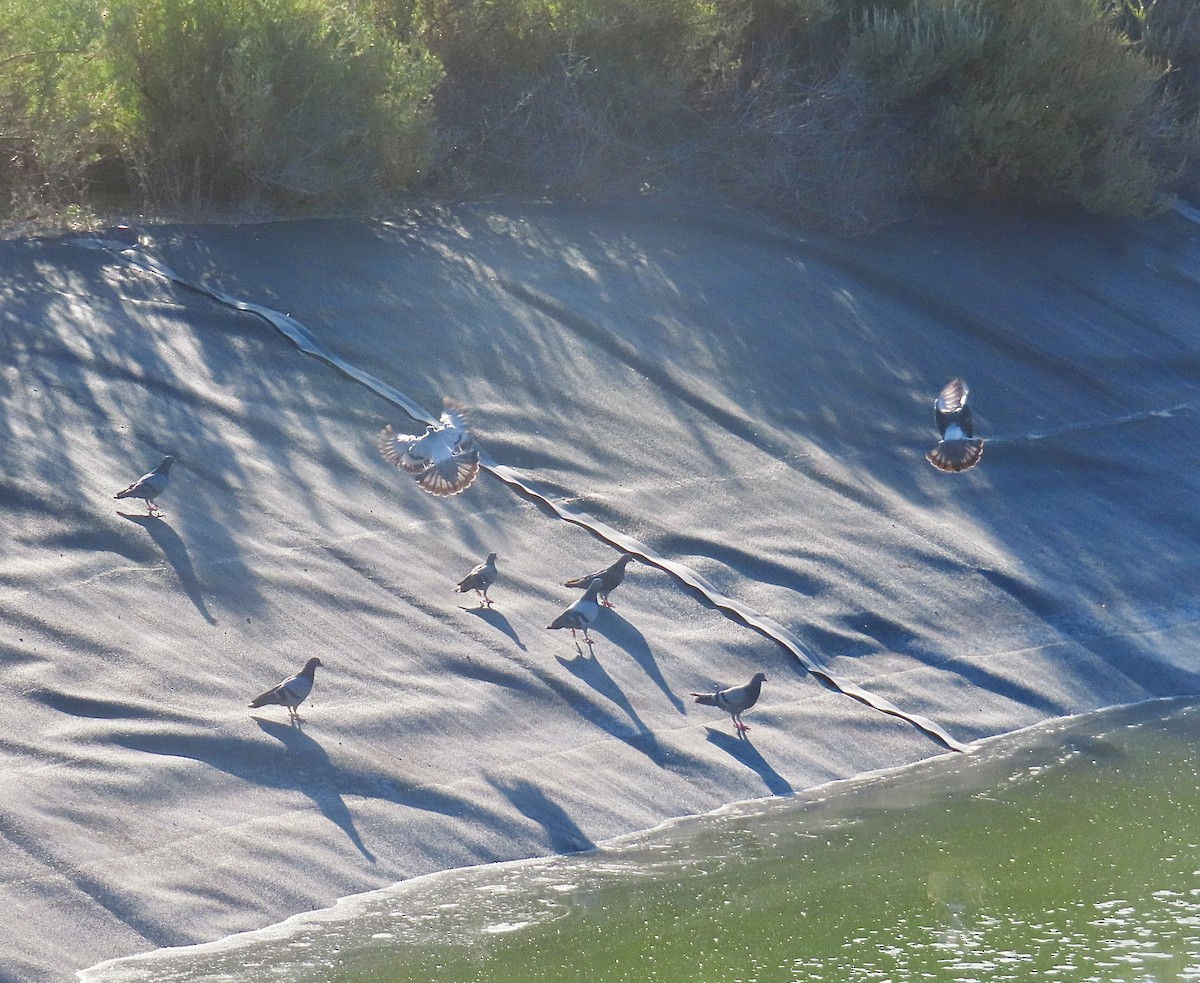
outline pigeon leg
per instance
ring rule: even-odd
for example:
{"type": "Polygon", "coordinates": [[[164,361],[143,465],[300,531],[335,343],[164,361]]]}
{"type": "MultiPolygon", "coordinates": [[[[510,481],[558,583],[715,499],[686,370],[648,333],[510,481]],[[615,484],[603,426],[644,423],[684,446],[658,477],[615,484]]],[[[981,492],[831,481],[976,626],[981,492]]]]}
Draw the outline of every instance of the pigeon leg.
{"type": "Polygon", "coordinates": [[[590,647],[595,643],[593,641],[588,634],[586,626],[583,630],[583,635],[585,643],[590,647]]]}

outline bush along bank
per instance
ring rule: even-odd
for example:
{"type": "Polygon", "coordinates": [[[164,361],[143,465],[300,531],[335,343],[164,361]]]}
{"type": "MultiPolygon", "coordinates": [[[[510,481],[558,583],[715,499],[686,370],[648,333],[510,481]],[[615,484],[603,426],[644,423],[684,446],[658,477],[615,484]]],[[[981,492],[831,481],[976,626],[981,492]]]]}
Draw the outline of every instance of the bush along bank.
{"type": "Polygon", "coordinates": [[[11,0],[0,21],[0,206],[10,216],[80,206],[112,192],[161,209],[260,205],[279,211],[361,207],[399,190],[575,197],[708,193],[843,230],[862,231],[903,214],[917,201],[956,197],[999,197],[1080,206],[1101,214],[1139,215],[1196,169],[1200,15],[1178,0],[396,0],[110,0],[11,0]]]}

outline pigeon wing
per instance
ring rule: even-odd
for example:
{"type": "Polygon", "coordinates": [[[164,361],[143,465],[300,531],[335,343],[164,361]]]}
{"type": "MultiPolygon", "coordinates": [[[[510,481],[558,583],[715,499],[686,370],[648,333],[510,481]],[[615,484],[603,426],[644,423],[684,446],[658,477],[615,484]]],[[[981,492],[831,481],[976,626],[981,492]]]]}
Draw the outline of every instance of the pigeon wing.
{"type": "Polygon", "coordinates": [[[939,393],[935,401],[935,424],[940,434],[944,435],[948,426],[957,422],[967,436],[971,436],[970,427],[970,412],[967,405],[969,390],[965,382],[960,378],[954,378],[947,383],[939,393]]]}
{"type": "Polygon", "coordinates": [[[443,412],[440,418],[443,427],[460,431],[469,436],[469,425],[464,407],[445,399],[443,412]]]}
{"type": "Polygon", "coordinates": [[[600,579],[603,581],[609,570],[606,569],[593,572],[581,577],[571,579],[564,582],[564,586],[579,588],[586,588],[594,579],[600,579]]]}
{"type": "Polygon", "coordinates": [[[484,590],[494,582],[493,569],[485,562],[472,569],[465,578],[459,582],[455,589],[459,592],[467,592],[471,590],[484,590]]]}
{"type": "Polygon", "coordinates": [[[142,476],[136,481],[115,495],[116,499],[131,498],[152,498],[161,493],[167,484],[167,475],[157,469],[142,476]]]}
{"type": "Polygon", "coordinates": [[[419,473],[429,466],[429,458],[423,453],[422,444],[428,435],[419,437],[415,435],[396,434],[389,424],[380,433],[377,440],[380,453],[391,464],[411,474],[419,473]]]}
{"type": "Polygon", "coordinates": [[[297,706],[310,694],[313,682],[302,675],[297,675],[290,677],[271,689],[259,695],[248,705],[252,708],[256,708],[271,704],[276,704],[288,706],[297,706]]]}

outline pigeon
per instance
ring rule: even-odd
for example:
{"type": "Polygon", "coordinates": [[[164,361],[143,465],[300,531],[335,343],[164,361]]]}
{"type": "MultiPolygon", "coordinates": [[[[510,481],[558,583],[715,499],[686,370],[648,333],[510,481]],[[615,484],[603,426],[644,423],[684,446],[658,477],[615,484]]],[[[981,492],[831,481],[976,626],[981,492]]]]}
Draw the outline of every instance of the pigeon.
{"type": "Polygon", "coordinates": [[[485,562],[475,566],[452,590],[459,593],[466,593],[473,590],[481,597],[480,606],[486,606],[490,607],[493,602],[487,595],[487,589],[497,580],[497,570],[495,564],[497,557],[496,552],[490,552],[485,562]]]}
{"type": "Polygon", "coordinates": [[[581,577],[572,579],[565,582],[565,586],[577,588],[585,588],[594,580],[598,580],[602,583],[599,592],[599,600],[602,605],[611,608],[615,606],[608,599],[608,594],[624,581],[626,564],[637,557],[631,553],[625,553],[616,561],[608,567],[581,577]]]}
{"type": "Polygon", "coordinates": [[[288,707],[290,718],[295,721],[300,720],[297,708],[308,696],[313,686],[315,669],[323,664],[317,656],[308,660],[300,672],[284,680],[276,686],[259,695],[250,702],[249,708],[258,708],[268,705],[283,705],[288,707]]]}
{"type": "Polygon", "coordinates": [[[143,499],[146,503],[149,515],[158,516],[163,514],[154,506],[153,499],[166,489],[169,479],[169,472],[174,460],[172,456],[166,455],[159,466],[116,494],[114,499],[137,498],[143,499]]]}
{"type": "Polygon", "coordinates": [[[446,399],[439,426],[428,426],[421,436],[397,434],[389,424],[378,434],[378,447],[384,459],[413,476],[424,491],[445,498],[463,492],[473,483],[479,473],[480,463],[462,408],[446,399]]]}
{"type": "Polygon", "coordinates": [[[962,378],[954,378],[943,387],[935,402],[935,422],[942,439],[925,457],[936,468],[944,472],[961,472],[974,467],[982,457],[984,440],[974,436],[972,414],[967,402],[969,390],[962,378]]]}
{"type": "Polygon", "coordinates": [[[577,630],[583,630],[584,641],[590,646],[594,643],[588,634],[588,627],[598,618],[600,606],[596,598],[603,586],[599,578],[592,580],[586,590],[584,595],[572,604],[546,628],[551,629],[570,628],[573,639],[577,630]]]}
{"type": "Polygon", "coordinates": [[[746,685],[728,688],[707,694],[691,693],[697,704],[719,707],[731,714],[735,730],[740,734],[750,728],[741,721],[741,714],[754,706],[759,697],[762,683],[767,679],[764,673],[758,671],[746,685]]]}

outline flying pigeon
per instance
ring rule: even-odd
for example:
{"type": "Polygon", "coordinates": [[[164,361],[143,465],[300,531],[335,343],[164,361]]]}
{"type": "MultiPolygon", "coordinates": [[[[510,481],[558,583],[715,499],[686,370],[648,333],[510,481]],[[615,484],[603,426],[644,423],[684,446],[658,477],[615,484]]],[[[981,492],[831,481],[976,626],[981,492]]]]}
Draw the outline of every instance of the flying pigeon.
{"type": "Polygon", "coordinates": [[[159,466],[116,494],[114,499],[137,498],[143,499],[146,503],[149,515],[157,516],[162,515],[153,503],[153,499],[163,492],[167,487],[169,479],[169,471],[174,461],[173,456],[167,455],[163,459],[159,466]]]}
{"type": "Polygon", "coordinates": [[[421,436],[396,434],[389,424],[378,434],[378,448],[385,459],[414,477],[423,490],[437,496],[446,497],[461,493],[473,483],[479,471],[480,463],[462,408],[446,399],[439,426],[428,426],[421,436]]]}
{"type": "Polygon", "coordinates": [[[753,707],[759,698],[762,683],[767,679],[764,673],[758,671],[747,685],[732,687],[707,694],[691,693],[697,704],[719,707],[731,714],[735,730],[740,733],[750,729],[741,719],[741,714],[753,707]]]}
{"type": "Polygon", "coordinates": [[[486,606],[490,607],[493,602],[487,595],[487,589],[497,580],[497,571],[495,563],[498,555],[494,552],[490,552],[485,562],[475,566],[452,590],[459,593],[466,593],[473,590],[481,597],[480,606],[486,606]]]}
{"type": "Polygon", "coordinates": [[[626,564],[637,558],[634,554],[626,553],[608,567],[581,577],[572,579],[565,582],[565,586],[577,588],[585,588],[594,580],[600,580],[599,598],[602,605],[611,608],[615,606],[608,599],[608,594],[624,581],[626,564]]]}
{"type": "Polygon", "coordinates": [[[248,704],[250,708],[257,708],[269,705],[283,705],[288,707],[290,719],[299,721],[298,707],[308,696],[313,686],[315,669],[323,664],[319,658],[313,657],[308,660],[300,672],[284,680],[276,686],[258,696],[248,704]]]}
{"type": "Polygon", "coordinates": [[[942,439],[925,457],[936,468],[944,472],[960,472],[972,468],[980,461],[983,451],[984,440],[974,436],[972,414],[967,402],[969,390],[965,382],[959,378],[954,378],[943,387],[935,402],[935,422],[942,439]]]}
{"type": "Polygon", "coordinates": [[[572,604],[549,625],[547,629],[557,629],[570,628],[573,639],[577,629],[583,631],[584,640],[589,646],[593,643],[588,634],[588,627],[598,618],[600,606],[596,599],[603,585],[598,578],[591,581],[584,595],[572,604]]]}

